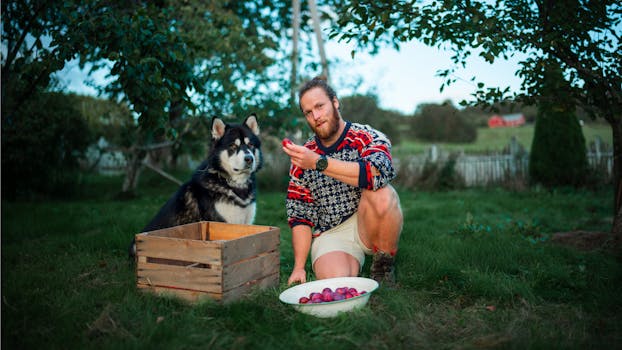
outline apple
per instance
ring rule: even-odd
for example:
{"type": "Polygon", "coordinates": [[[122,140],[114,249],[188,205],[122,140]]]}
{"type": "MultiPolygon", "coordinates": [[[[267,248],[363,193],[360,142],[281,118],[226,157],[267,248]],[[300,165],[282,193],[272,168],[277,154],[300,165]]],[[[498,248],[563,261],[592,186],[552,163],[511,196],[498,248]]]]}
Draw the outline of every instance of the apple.
{"type": "Polygon", "coordinates": [[[288,138],[284,138],[282,141],[282,145],[283,147],[287,147],[287,145],[292,144],[294,143],[288,138]]]}

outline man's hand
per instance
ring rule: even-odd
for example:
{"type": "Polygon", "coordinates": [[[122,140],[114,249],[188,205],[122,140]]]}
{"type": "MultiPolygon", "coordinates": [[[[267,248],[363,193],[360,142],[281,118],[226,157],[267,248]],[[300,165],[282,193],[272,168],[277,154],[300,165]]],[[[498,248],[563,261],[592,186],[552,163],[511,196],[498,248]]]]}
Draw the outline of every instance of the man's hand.
{"type": "Polygon", "coordinates": [[[315,169],[316,163],[320,156],[320,155],[303,146],[297,145],[292,142],[287,138],[282,141],[282,148],[285,153],[290,157],[292,164],[300,168],[305,170],[310,169],[315,169]]]}
{"type": "Polygon", "coordinates": [[[300,269],[294,269],[291,274],[288,280],[288,286],[295,282],[304,283],[306,282],[306,272],[304,268],[300,269]]]}

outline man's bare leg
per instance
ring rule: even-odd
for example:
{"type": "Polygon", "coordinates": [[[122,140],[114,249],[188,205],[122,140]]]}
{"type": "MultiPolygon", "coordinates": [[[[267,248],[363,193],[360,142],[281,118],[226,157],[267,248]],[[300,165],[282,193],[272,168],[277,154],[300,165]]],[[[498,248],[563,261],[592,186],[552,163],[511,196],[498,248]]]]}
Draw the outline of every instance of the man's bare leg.
{"type": "Polygon", "coordinates": [[[403,225],[403,216],[400,205],[398,194],[392,186],[389,185],[376,191],[372,191],[364,190],[359,207],[358,216],[359,234],[363,243],[374,251],[374,255],[370,272],[371,277],[374,279],[391,283],[395,282],[394,269],[394,258],[397,252],[399,240],[403,225]]]}
{"type": "Polygon", "coordinates": [[[342,251],[332,251],[334,252],[327,253],[319,257],[314,263],[313,268],[316,278],[321,279],[339,277],[357,277],[360,269],[358,260],[353,256],[342,251]]]}
{"type": "Polygon", "coordinates": [[[364,190],[362,196],[358,212],[358,220],[359,234],[363,243],[368,247],[373,249],[383,251],[395,255],[403,225],[403,217],[398,194],[392,186],[389,185],[376,191],[364,190]]]}

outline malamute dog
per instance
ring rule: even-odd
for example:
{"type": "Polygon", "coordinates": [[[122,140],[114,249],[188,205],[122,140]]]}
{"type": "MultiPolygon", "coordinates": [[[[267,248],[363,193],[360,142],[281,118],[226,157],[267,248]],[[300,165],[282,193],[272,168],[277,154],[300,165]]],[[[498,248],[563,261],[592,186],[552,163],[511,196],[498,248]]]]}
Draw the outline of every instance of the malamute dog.
{"type": "MultiPolygon", "coordinates": [[[[244,124],[228,124],[217,118],[213,118],[211,128],[212,140],[207,159],[202,163],[194,173],[191,180],[182,185],[174,195],[167,201],[156,215],[141,231],[145,232],[200,221],[215,221],[240,224],[252,224],[254,219],[256,207],[256,184],[255,175],[262,165],[261,143],[259,137],[260,132],[256,115],[252,114],[245,119],[244,124]]],[[[130,256],[135,256],[135,243],[133,240],[130,249],[130,256]]]]}

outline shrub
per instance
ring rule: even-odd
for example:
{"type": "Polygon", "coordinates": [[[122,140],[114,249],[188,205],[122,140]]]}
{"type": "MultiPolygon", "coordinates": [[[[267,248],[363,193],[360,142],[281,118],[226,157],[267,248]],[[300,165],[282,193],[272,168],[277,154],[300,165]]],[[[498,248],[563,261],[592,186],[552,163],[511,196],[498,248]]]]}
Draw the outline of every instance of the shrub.
{"type": "Polygon", "coordinates": [[[423,141],[434,142],[467,143],[475,141],[477,137],[477,130],[475,126],[467,122],[465,118],[461,116],[457,109],[449,103],[441,105],[427,104],[419,107],[413,121],[414,135],[423,141]]]}
{"type": "Polygon", "coordinates": [[[392,145],[397,145],[401,141],[401,137],[399,127],[403,118],[399,113],[383,110],[378,107],[376,97],[374,96],[356,95],[340,99],[340,111],[344,119],[363,124],[368,124],[387,135],[391,141],[392,145]]]}
{"type": "Polygon", "coordinates": [[[549,76],[543,88],[543,94],[546,98],[539,105],[530,156],[529,167],[530,182],[542,184],[547,187],[564,186],[578,186],[584,184],[588,170],[585,140],[578,120],[575,114],[576,108],[566,96],[560,82],[563,78],[558,70],[552,69],[544,73],[549,76]]]}
{"type": "Polygon", "coordinates": [[[14,110],[2,110],[2,198],[13,198],[19,194],[29,194],[40,193],[56,195],[63,195],[74,189],[77,182],[78,160],[93,139],[86,122],[68,97],[59,93],[41,93],[28,104],[14,110]]]}

